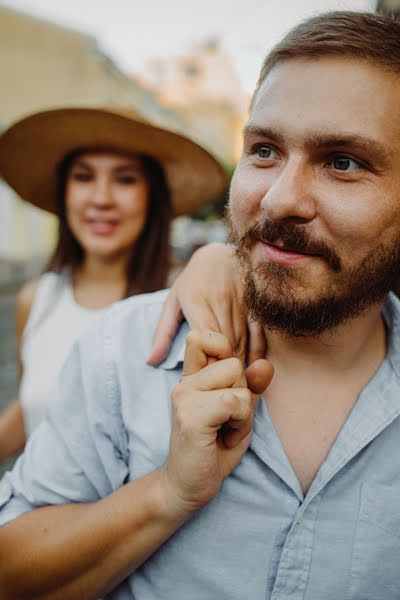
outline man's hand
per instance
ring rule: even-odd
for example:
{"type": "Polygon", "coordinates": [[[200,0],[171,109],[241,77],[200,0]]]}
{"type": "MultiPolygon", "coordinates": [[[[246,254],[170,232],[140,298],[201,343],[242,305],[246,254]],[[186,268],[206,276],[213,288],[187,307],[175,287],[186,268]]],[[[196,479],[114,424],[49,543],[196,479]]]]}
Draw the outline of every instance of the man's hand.
{"type": "Polygon", "coordinates": [[[173,417],[169,457],[164,470],[165,480],[170,498],[177,510],[189,516],[207,504],[217,493],[223,481],[240,461],[250,444],[255,408],[260,395],[269,383],[273,374],[272,365],[263,359],[256,360],[245,372],[240,359],[232,357],[232,349],[227,339],[221,334],[209,331],[201,332],[192,331],[187,338],[183,378],[172,393],[173,417]],[[210,356],[217,359],[210,363],[210,356]]]}

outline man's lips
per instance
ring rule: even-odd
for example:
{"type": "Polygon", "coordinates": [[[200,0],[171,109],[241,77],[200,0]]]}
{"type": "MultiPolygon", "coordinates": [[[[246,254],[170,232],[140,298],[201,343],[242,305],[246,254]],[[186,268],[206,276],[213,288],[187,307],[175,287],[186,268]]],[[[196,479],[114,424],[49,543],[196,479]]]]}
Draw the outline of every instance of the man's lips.
{"type": "Polygon", "coordinates": [[[268,242],[260,240],[260,242],[265,258],[273,262],[287,265],[299,263],[300,261],[318,256],[318,255],[307,252],[300,252],[289,247],[280,244],[278,245],[272,244],[268,242]]]}
{"type": "Polygon", "coordinates": [[[301,251],[293,248],[284,244],[278,243],[273,243],[266,241],[260,240],[267,244],[274,247],[275,248],[284,252],[310,256],[316,256],[316,254],[312,252],[308,251],[301,251]]]}

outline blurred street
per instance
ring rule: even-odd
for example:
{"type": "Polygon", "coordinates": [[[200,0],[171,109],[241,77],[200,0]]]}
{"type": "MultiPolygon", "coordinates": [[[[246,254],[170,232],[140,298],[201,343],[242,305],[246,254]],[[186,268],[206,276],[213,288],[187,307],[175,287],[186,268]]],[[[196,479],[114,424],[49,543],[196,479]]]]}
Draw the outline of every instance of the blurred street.
{"type": "Polygon", "coordinates": [[[0,410],[4,408],[8,403],[12,399],[16,396],[17,386],[17,371],[15,337],[15,326],[14,311],[16,294],[23,284],[39,274],[43,267],[44,259],[32,258],[30,260],[24,261],[8,260],[0,259],[0,410]]]}
{"type": "Polygon", "coordinates": [[[8,400],[14,396],[16,392],[16,382],[17,372],[15,358],[14,312],[15,291],[8,291],[7,293],[0,295],[0,315],[2,343],[0,345],[0,407],[2,408],[7,404],[8,400]]]}
{"type": "MultiPolygon", "coordinates": [[[[17,288],[13,287],[5,290],[0,293],[0,333],[1,337],[0,350],[0,411],[2,411],[12,399],[16,397],[17,389],[17,371],[15,342],[14,325],[14,308],[15,296],[17,288]]],[[[6,465],[0,465],[0,477],[6,468],[12,464],[10,462],[6,465]]]]}

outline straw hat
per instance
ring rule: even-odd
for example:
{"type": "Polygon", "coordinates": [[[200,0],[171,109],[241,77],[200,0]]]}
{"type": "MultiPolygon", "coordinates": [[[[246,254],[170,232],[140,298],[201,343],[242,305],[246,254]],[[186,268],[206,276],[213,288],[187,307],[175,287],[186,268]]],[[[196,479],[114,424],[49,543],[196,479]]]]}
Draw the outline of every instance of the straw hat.
{"type": "Polygon", "coordinates": [[[217,198],[227,186],[227,181],[222,167],[209,152],[184,136],[156,126],[133,110],[113,108],[63,108],[36,113],[18,121],[3,132],[0,138],[0,172],[9,185],[24,199],[47,211],[56,212],[55,200],[58,182],[58,166],[65,156],[74,151],[99,148],[145,154],[155,158],[163,165],[171,193],[174,215],[193,212],[201,206],[217,198]]]}

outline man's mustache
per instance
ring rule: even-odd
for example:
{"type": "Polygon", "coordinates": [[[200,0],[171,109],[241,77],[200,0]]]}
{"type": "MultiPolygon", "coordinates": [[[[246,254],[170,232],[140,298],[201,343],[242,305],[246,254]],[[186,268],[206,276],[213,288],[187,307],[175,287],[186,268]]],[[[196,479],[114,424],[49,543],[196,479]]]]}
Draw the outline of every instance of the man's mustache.
{"type": "Polygon", "coordinates": [[[323,241],[313,239],[308,233],[306,229],[307,225],[301,224],[277,222],[268,219],[263,220],[265,221],[254,223],[237,242],[238,250],[249,249],[258,241],[274,244],[279,243],[292,251],[307,254],[316,255],[326,262],[334,272],[338,272],[342,269],[341,261],[338,254],[334,248],[323,241]]]}

